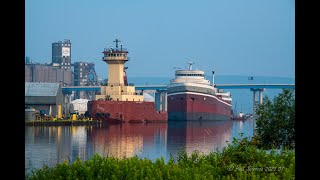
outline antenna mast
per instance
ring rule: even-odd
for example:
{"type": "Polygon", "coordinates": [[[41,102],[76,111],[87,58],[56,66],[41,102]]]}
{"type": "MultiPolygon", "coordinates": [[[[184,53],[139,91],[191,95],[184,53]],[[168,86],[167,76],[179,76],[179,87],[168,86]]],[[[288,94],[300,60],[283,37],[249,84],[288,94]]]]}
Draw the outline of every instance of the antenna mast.
{"type": "Polygon", "coordinates": [[[192,65],[195,63],[190,61],[187,63],[189,64],[189,68],[187,69],[192,70],[192,65]]]}
{"type": "Polygon", "coordinates": [[[213,69],[212,71],[212,85],[214,88],[214,75],[215,71],[213,69]]]}
{"type": "Polygon", "coordinates": [[[116,39],[112,42],[116,42],[116,48],[118,48],[118,42],[122,42],[120,40],[116,39]]]}

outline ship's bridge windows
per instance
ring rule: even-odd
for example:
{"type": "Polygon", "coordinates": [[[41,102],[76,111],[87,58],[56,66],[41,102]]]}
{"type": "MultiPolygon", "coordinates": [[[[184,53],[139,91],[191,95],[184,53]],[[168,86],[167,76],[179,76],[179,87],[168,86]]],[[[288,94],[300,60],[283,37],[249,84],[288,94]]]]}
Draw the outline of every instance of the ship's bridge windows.
{"type": "Polygon", "coordinates": [[[204,77],[204,74],[176,74],[176,76],[197,76],[204,77]]]}

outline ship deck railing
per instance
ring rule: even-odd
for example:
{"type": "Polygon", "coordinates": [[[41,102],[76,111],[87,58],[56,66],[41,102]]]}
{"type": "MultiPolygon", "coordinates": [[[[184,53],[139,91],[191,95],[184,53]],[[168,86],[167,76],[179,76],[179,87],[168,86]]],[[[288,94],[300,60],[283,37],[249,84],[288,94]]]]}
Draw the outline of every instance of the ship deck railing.
{"type": "MultiPolygon", "coordinates": [[[[121,92],[120,94],[118,93],[109,93],[109,92],[105,95],[142,95],[144,94],[136,93],[127,93],[121,92]]],[[[101,94],[100,93],[100,95],[101,95],[101,94]]]]}
{"type": "Polygon", "coordinates": [[[134,83],[128,83],[128,85],[126,85],[123,83],[103,83],[102,86],[134,86],[134,83]]]}
{"type": "Polygon", "coordinates": [[[128,52],[126,48],[104,48],[104,52],[109,52],[107,53],[112,52],[110,53],[119,52],[128,52]]]}

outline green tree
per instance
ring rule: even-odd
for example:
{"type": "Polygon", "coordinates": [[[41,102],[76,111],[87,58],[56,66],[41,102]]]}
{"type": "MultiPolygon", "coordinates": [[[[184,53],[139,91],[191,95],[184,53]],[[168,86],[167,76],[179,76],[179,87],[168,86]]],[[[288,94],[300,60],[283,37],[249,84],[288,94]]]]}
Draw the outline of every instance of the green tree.
{"type": "Polygon", "coordinates": [[[280,94],[273,99],[271,102],[268,97],[265,97],[263,103],[257,108],[256,112],[257,116],[256,121],[256,131],[255,138],[258,142],[259,147],[268,149],[273,148],[287,147],[288,148],[294,148],[295,140],[295,95],[294,90],[290,90],[284,89],[280,94]]]}

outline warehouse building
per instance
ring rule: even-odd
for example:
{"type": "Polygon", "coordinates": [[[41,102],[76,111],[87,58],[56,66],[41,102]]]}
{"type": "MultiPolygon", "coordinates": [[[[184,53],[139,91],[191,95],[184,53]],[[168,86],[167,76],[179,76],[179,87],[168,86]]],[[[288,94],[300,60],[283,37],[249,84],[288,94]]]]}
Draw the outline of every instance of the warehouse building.
{"type": "Polygon", "coordinates": [[[47,115],[52,115],[61,118],[62,116],[63,111],[62,107],[63,103],[63,96],[61,86],[59,83],[45,83],[29,82],[25,82],[25,106],[28,106],[29,108],[33,108],[42,112],[47,115]]]}

